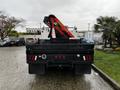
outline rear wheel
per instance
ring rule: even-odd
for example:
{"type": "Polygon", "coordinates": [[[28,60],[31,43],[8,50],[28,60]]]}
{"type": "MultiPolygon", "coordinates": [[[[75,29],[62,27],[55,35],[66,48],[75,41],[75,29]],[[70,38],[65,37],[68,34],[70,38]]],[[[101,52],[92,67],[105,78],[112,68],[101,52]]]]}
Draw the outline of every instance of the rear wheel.
{"type": "Polygon", "coordinates": [[[28,68],[29,66],[29,74],[35,74],[44,75],[45,73],[45,64],[29,64],[28,68]]]}

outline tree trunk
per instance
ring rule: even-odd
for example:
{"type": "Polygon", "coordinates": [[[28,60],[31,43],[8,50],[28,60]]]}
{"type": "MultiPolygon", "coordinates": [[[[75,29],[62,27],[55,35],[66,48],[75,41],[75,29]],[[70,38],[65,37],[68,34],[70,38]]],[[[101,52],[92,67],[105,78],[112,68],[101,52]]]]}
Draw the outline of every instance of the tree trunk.
{"type": "Polygon", "coordinates": [[[119,46],[120,44],[120,37],[117,37],[117,42],[119,46]]]}
{"type": "Polygon", "coordinates": [[[108,47],[107,46],[107,40],[106,39],[102,40],[104,41],[104,48],[108,47]]]}
{"type": "Polygon", "coordinates": [[[118,44],[120,45],[120,34],[118,34],[117,39],[118,44]]]}
{"type": "Polygon", "coordinates": [[[4,36],[2,32],[1,34],[1,40],[5,39],[4,38],[4,36]]]}
{"type": "Polygon", "coordinates": [[[112,46],[112,40],[110,40],[110,49],[112,46]]]}
{"type": "Polygon", "coordinates": [[[109,39],[110,49],[112,46],[112,41],[111,34],[109,39]]]}

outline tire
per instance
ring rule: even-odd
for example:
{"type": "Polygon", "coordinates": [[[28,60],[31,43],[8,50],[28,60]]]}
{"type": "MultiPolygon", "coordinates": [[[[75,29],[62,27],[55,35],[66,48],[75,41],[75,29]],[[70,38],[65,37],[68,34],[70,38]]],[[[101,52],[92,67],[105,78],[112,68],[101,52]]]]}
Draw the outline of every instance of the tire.
{"type": "Polygon", "coordinates": [[[74,67],[75,76],[76,75],[89,74],[91,74],[91,65],[87,64],[89,65],[83,64],[76,64],[74,67]]]}
{"type": "Polygon", "coordinates": [[[29,68],[28,72],[29,70],[29,74],[35,74],[44,75],[45,73],[45,64],[29,64],[28,68],[29,66],[28,70],[29,68]]]}

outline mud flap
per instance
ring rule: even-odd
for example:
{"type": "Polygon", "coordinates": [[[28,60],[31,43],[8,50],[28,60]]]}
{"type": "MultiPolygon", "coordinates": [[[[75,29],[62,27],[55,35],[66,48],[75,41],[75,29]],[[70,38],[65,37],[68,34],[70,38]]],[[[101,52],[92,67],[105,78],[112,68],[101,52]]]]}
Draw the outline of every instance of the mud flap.
{"type": "Polygon", "coordinates": [[[29,69],[28,72],[29,70],[29,74],[35,74],[44,75],[46,70],[45,64],[30,64],[28,65],[29,69]]]}
{"type": "Polygon", "coordinates": [[[74,70],[76,75],[87,74],[91,74],[91,65],[88,65],[84,64],[86,65],[82,64],[77,64],[74,66],[74,70]]]}

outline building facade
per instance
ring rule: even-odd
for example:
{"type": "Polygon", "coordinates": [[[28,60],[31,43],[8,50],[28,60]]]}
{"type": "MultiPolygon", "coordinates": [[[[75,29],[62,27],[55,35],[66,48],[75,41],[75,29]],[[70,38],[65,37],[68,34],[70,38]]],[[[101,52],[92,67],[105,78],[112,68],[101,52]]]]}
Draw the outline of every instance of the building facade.
{"type": "Polygon", "coordinates": [[[33,28],[30,27],[26,28],[26,33],[34,33],[32,34],[40,32],[44,30],[48,31],[50,29],[47,27],[37,28],[33,28]]]}

